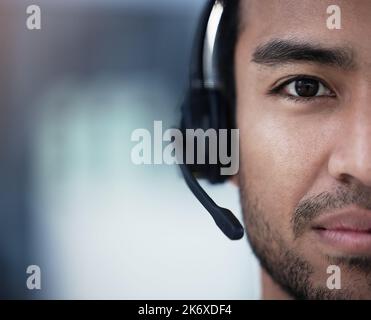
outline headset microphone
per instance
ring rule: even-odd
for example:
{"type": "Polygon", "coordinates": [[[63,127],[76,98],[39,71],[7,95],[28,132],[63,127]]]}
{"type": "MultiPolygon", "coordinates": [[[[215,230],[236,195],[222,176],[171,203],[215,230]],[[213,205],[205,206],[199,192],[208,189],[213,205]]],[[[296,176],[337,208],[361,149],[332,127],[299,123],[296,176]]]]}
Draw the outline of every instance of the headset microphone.
{"type": "MultiPolygon", "coordinates": [[[[201,24],[196,41],[195,50],[191,68],[190,88],[185,102],[182,108],[182,121],[181,128],[184,132],[186,129],[211,128],[216,130],[228,127],[226,120],[227,116],[226,103],[223,99],[220,90],[220,82],[218,78],[216,55],[217,48],[216,41],[224,10],[225,2],[235,0],[212,0],[206,8],[205,14],[201,21],[201,24]]],[[[237,240],[242,238],[244,234],[244,229],[239,221],[230,210],[221,207],[216,204],[202,188],[193,174],[197,169],[204,170],[207,177],[213,182],[221,182],[222,178],[218,176],[220,168],[210,165],[203,168],[199,166],[192,167],[186,164],[179,164],[183,176],[191,191],[210,214],[221,231],[231,240],[237,240]]]]}
{"type": "Polygon", "coordinates": [[[242,238],[244,234],[244,230],[242,226],[238,220],[233,214],[230,210],[221,207],[216,204],[208,195],[203,189],[200,185],[187,166],[183,164],[179,164],[184,178],[187,184],[193,193],[200,202],[208,211],[211,215],[217,225],[228,238],[232,240],[238,240],[242,238]]]}

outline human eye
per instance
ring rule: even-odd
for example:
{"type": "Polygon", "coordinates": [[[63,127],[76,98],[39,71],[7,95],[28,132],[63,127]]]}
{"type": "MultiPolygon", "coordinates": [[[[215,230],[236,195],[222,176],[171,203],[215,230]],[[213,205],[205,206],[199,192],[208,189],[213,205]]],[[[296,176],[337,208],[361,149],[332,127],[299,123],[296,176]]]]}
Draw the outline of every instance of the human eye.
{"type": "Polygon", "coordinates": [[[325,82],[318,78],[310,76],[300,75],[301,76],[296,76],[286,80],[282,83],[277,85],[272,89],[270,90],[270,94],[278,95],[283,97],[297,101],[309,101],[318,98],[332,98],[337,95],[329,87],[325,82]]]}

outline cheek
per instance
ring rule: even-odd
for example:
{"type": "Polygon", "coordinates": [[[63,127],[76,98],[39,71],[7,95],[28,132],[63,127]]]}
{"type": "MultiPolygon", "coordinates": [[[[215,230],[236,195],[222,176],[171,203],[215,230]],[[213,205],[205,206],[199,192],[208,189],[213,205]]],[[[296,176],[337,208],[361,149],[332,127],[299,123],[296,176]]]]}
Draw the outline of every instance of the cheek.
{"type": "Polygon", "coordinates": [[[314,127],[308,123],[299,123],[300,121],[289,119],[270,113],[262,114],[258,111],[248,111],[245,107],[245,111],[239,112],[239,125],[241,137],[241,167],[250,195],[258,200],[264,214],[268,215],[267,219],[283,230],[291,229],[290,222],[294,209],[302,198],[312,189],[318,178],[326,169],[326,143],[323,138],[321,142],[321,133],[313,134],[314,127]]]}

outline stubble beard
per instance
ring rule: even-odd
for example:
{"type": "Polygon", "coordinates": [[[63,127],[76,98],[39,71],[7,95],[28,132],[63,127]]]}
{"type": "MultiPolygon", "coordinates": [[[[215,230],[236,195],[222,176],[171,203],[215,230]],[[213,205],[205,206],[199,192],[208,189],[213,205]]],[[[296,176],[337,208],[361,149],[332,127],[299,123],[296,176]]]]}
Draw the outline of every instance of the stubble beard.
{"type": "Polygon", "coordinates": [[[329,290],[325,284],[322,286],[314,286],[312,280],[315,270],[311,263],[301,255],[290,247],[279,233],[273,229],[265,218],[258,195],[255,195],[247,183],[242,168],[239,175],[240,199],[243,212],[245,226],[248,240],[253,251],[259,261],[261,266],[278,286],[292,298],[297,299],[322,300],[338,300],[359,298],[356,293],[349,288],[338,290],[329,290]]]}

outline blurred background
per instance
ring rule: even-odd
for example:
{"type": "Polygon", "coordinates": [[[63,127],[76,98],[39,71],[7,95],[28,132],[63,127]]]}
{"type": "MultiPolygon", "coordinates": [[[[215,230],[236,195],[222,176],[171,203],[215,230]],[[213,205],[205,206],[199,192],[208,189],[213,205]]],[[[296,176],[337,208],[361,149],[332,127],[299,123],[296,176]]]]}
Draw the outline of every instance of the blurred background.
{"type": "MultiPolygon", "coordinates": [[[[135,144],[130,139],[134,129],[145,128],[152,132],[154,120],[163,120],[165,129],[178,123],[187,80],[192,41],[205,0],[0,0],[0,298],[51,299],[259,299],[260,291],[258,265],[245,238],[237,242],[230,241],[219,231],[208,214],[188,190],[176,166],[160,165],[135,166],[129,154],[135,144]],[[41,30],[27,30],[26,25],[26,7],[32,3],[41,7],[41,30]],[[38,265],[41,270],[41,290],[27,290],[28,265],[38,265]]],[[[237,188],[230,184],[211,186],[204,183],[205,187],[219,204],[229,208],[241,217],[237,188]]]]}

